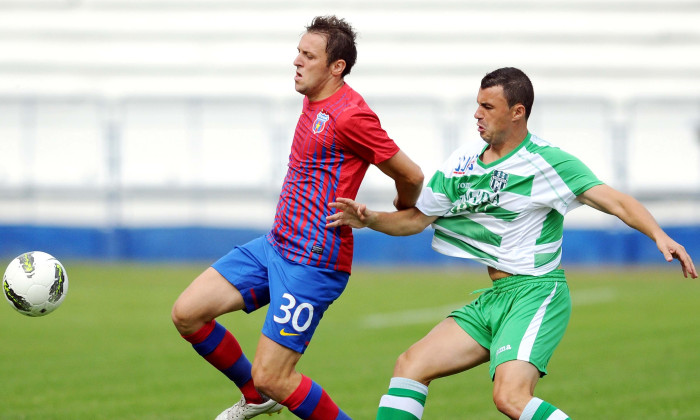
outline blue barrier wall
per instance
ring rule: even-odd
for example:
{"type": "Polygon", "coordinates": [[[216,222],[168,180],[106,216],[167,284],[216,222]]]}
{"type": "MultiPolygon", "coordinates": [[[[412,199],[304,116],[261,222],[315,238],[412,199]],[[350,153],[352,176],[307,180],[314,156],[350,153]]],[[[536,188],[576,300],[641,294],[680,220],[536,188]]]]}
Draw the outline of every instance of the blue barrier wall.
{"type": "MultiPolygon", "coordinates": [[[[233,228],[182,227],[154,228],[124,228],[112,229],[19,225],[15,226],[0,226],[0,258],[8,259],[30,250],[42,250],[62,259],[82,259],[116,261],[212,261],[229,251],[233,247],[265,233],[261,230],[233,228]]],[[[640,233],[631,229],[609,230],[589,230],[567,229],[564,235],[563,264],[601,265],[656,264],[665,263],[653,242],[640,233]]],[[[441,255],[429,249],[433,230],[428,229],[422,233],[409,237],[392,237],[368,230],[355,231],[355,264],[385,265],[464,264],[460,260],[441,255]]],[[[696,260],[700,260],[700,226],[666,228],[667,233],[683,245],[696,260]]]]}

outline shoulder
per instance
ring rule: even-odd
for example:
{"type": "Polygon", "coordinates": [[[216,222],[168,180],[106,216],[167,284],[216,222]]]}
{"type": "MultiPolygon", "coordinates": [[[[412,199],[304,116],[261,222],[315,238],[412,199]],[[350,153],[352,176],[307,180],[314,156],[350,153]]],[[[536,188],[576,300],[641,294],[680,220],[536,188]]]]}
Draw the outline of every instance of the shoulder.
{"type": "Polygon", "coordinates": [[[530,153],[542,156],[545,160],[554,162],[555,161],[560,161],[579,160],[575,156],[565,151],[554,144],[535,135],[531,134],[525,145],[524,150],[530,153]]]}
{"type": "Polygon", "coordinates": [[[483,151],[486,145],[482,140],[475,141],[471,141],[461,145],[450,154],[442,168],[444,172],[447,168],[458,173],[463,173],[471,170],[483,151]]]}
{"type": "Polygon", "coordinates": [[[348,86],[333,108],[337,110],[337,121],[366,120],[379,120],[376,114],[365,101],[361,95],[348,86]]]}
{"type": "Polygon", "coordinates": [[[538,171],[546,176],[547,182],[551,182],[550,175],[556,174],[568,187],[576,195],[580,194],[593,186],[598,185],[602,183],[584,162],[573,155],[532,134],[530,141],[526,146],[528,152],[538,156],[531,161],[543,163],[538,166],[538,171]]]}
{"type": "Polygon", "coordinates": [[[356,91],[351,87],[347,84],[345,84],[340,91],[342,99],[349,105],[348,109],[361,109],[365,108],[370,109],[366,102],[362,95],[356,91]]]}
{"type": "Polygon", "coordinates": [[[345,133],[359,130],[364,131],[373,131],[381,128],[381,123],[379,117],[364,103],[347,103],[344,107],[337,112],[335,116],[337,130],[342,133],[345,133]]]}
{"type": "Polygon", "coordinates": [[[524,153],[529,154],[528,160],[533,159],[540,162],[544,162],[558,172],[567,171],[577,172],[582,171],[589,172],[587,166],[577,157],[558,147],[553,144],[532,134],[522,150],[524,153]]]}

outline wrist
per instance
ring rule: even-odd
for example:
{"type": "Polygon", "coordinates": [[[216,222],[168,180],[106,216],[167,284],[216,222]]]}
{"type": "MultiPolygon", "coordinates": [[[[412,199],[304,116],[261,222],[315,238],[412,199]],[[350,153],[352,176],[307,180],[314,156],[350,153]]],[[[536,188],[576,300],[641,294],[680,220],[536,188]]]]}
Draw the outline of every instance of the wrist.
{"type": "Polygon", "coordinates": [[[372,228],[376,225],[378,217],[378,213],[373,211],[368,211],[366,215],[365,223],[365,227],[372,228]]]}

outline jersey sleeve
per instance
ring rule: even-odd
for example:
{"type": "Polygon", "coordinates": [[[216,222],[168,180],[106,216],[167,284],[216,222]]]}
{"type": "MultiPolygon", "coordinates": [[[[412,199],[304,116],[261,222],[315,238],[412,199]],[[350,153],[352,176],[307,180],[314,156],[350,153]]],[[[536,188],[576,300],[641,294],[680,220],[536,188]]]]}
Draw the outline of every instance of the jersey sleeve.
{"type": "Polygon", "coordinates": [[[548,162],[551,169],[551,173],[544,172],[543,174],[548,180],[548,188],[542,195],[541,202],[549,207],[556,209],[559,213],[564,214],[573,209],[578,207],[582,204],[575,198],[594,186],[603,184],[589,168],[580,160],[574,156],[558,148],[550,148],[547,152],[542,153],[542,157],[548,162]]]}
{"type": "Polygon", "coordinates": [[[464,151],[461,147],[453,153],[441,166],[433,175],[421,193],[415,206],[424,214],[428,216],[442,216],[448,213],[453,206],[454,201],[458,199],[458,194],[454,187],[455,185],[451,176],[455,170],[459,168],[460,164],[463,160],[464,151]]]}
{"type": "Polygon", "coordinates": [[[399,151],[399,148],[382,127],[378,118],[375,113],[370,110],[356,108],[352,110],[345,111],[338,119],[336,129],[343,144],[352,151],[363,159],[375,165],[376,165],[392,157],[399,151]]]}

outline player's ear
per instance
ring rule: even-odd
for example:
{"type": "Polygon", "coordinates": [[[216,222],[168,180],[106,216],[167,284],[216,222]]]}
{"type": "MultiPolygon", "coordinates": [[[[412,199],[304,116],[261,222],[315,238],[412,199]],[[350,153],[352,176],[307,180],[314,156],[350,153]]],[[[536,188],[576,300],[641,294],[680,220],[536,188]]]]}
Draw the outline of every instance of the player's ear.
{"type": "Polygon", "coordinates": [[[346,63],[344,60],[340,59],[333,62],[330,66],[332,75],[340,77],[346,67],[346,63]]]}
{"type": "Polygon", "coordinates": [[[525,106],[519,103],[516,103],[511,109],[513,121],[524,120],[526,117],[526,111],[525,106]]]}

